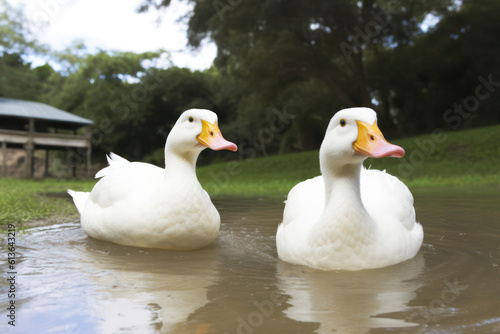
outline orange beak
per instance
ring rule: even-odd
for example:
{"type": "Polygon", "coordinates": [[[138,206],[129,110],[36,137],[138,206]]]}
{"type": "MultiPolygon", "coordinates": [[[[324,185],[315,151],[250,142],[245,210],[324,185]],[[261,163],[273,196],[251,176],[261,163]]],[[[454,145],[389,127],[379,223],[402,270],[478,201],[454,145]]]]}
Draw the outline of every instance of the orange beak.
{"type": "Polygon", "coordinates": [[[203,145],[207,146],[213,150],[221,150],[226,149],[234,152],[237,151],[237,147],[235,144],[224,139],[218,126],[217,122],[212,123],[202,120],[202,130],[200,134],[197,138],[198,142],[203,145]]]}
{"type": "Polygon", "coordinates": [[[396,157],[400,158],[404,156],[405,152],[404,149],[396,145],[391,144],[386,141],[382,133],[378,127],[376,121],[372,125],[356,120],[358,128],[358,138],[353,144],[354,151],[358,154],[377,158],[386,157],[396,157]]]}

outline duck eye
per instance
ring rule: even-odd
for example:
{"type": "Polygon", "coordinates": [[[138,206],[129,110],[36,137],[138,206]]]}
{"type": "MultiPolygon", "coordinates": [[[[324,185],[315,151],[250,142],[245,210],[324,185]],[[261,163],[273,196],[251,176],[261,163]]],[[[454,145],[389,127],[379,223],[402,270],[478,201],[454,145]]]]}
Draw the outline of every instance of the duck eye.
{"type": "Polygon", "coordinates": [[[345,119],[341,119],[340,122],[340,124],[343,128],[346,124],[346,123],[345,119]]]}
{"type": "Polygon", "coordinates": [[[370,135],[369,140],[370,138],[370,141],[374,142],[375,140],[375,139],[374,135],[370,135]]]}
{"type": "Polygon", "coordinates": [[[214,136],[214,132],[212,131],[210,131],[210,136],[214,137],[212,136],[214,136]]]}
{"type": "Polygon", "coordinates": [[[190,117],[188,118],[189,122],[193,122],[194,121],[193,117],[190,117]]]}

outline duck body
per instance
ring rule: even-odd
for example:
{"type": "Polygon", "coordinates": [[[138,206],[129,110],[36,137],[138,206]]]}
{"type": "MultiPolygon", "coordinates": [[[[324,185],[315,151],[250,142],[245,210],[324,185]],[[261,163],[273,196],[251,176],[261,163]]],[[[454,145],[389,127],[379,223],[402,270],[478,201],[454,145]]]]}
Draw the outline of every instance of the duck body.
{"type": "Polygon", "coordinates": [[[211,243],[217,235],[220,225],[220,216],[210,199],[194,177],[182,177],[182,173],[173,173],[176,177],[170,177],[165,170],[149,164],[123,161],[113,154],[114,159],[110,159],[110,165],[90,194],[81,215],[82,228],[90,236],[95,238],[129,246],[170,249],[195,249],[203,247],[211,243]]]}
{"type": "MultiPolygon", "coordinates": [[[[383,171],[363,169],[362,162],[367,156],[353,148],[353,143],[357,142],[359,135],[367,135],[359,129],[356,120],[371,125],[376,124],[376,114],[369,108],[354,108],[344,110],[336,114],[331,122],[320,151],[321,176],[297,184],[290,192],[287,199],[282,223],[278,229],[276,238],[278,254],[283,261],[325,270],[355,270],[379,268],[405,261],[415,256],[420,248],[423,238],[422,226],[416,222],[413,204],[413,197],[407,187],[395,177],[383,171]],[[352,126],[351,131],[336,128],[341,119],[346,123],[345,127],[352,126]],[[350,132],[357,130],[355,135],[350,132]]],[[[385,152],[375,152],[376,157],[389,156],[400,156],[405,153],[400,147],[386,143],[385,152]]]]}
{"type": "MultiPolygon", "coordinates": [[[[96,177],[101,178],[90,193],[70,192],[80,213],[82,228],[91,237],[124,245],[139,247],[184,250],[197,249],[207,246],[216,238],[220,227],[220,215],[207,194],[202,188],[196,176],[195,165],[197,157],[206,146],[200,145],[195,136],[190,141],[183,137],[182,130],[199,135],[202,130],[201,121],[198,127],[188,124],[207,118],[209,123],[216,124],[216,114],[205,110],[190,110],[181,115],[168,138],[165,150],[166,169],[139,162],[131,162],[112,153],[108,158],[109,166],[97,173],[96,177]],[[181,129],[175,128],[181,124],[181,129]]],[[[236,150],[236,145],[222,139],[213,148],[218,149],[222,148],[236,150]]]]}

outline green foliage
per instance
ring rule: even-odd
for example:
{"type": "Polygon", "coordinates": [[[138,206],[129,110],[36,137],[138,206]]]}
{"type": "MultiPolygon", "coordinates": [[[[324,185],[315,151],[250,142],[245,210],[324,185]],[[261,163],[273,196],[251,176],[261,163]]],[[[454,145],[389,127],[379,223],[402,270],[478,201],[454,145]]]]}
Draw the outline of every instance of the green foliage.
{"type": "Polygon", "coordinates": [[[46,52],[46,47],[40,45],[34,39],[27,23],[27,20],[22,11],[9,5],[5,0],[0,0],[0,96],[32,100],[37,98],[41,87],[40,80],[32,70],[30,64],[26,63],[23,57],[30,54],[46,52]]]}
{"type": "MultiPolygon", "coordinates": [[[[66,64],[65,71],[67,75],[56,73],[50,76],[51,86],[41,98],[45,102],[63,109],[94,120],[95,126],[92,142],[96,149],[96,153],[103,156],[115,147],[128,145],[130,136],[138,129],[142,128],[142,136],[135,137],[133,142],[137,142],[137,138],[144,138],[151,130],[143,127],[147,114],[137,106],[143,105],[147,94],[141,87],[140,80],[148,75],[143,63],[162,56],[162,51],[137,54],[126,52],[117,52],[101,51],[95,54],[78,55],[84,49],[81,45],[76,49],[70,49],[58,55],[59,59],[66,64]],[[125,113],[121,110],[126,107],[125,113]]],[[[132,151],[131,157],[137,157],[137,153],[132,151]]]]}
{"type": "Polygon", "coordinates": [[[40,89],[40,83],[35,73],[33,73],[29,64],[25,64],[20,55],[16,53],[4,53],[0,58],[0,96],[4,97],[8,97],[21,99],[34,100],[37,96],[40,89]]]}
{"type": "Polygon", "coordinates": [[[36,42],[28,25],[28,21],[21,9],[13,7],[5,0],[0,0],[0,56],[5,53],[26,54],[32,52],[40,52],[46,49],[36,42]]]}
{"type": "MultiPolygon", "coordinates": [[[[286,106],[295,115],[300,123],[275,136],[278,145],[268,145],[262,154],[313,148],[321,139],[318,123],[325,124],[331,115],[342,108],[361,105],[372,107],[377,110],[380,122],[386,124],[386,134],[401,137],[431,132],[434,128],[444,126],[443,113],[454,105],[475,94],[478,76],[492,74],[496,81],[500,81],[500,73],[497,62],[500,6],[496,0],[462,1],[361,1],[289,1],[269,0],[262,2],[198,1],[194,1],[194,11],[190,18],[188,35],[190,44],[196,47],[207,37],[217,43],[218,55],[215,62],[225,82],[224,89],[234,89],[230,106],[237,110],[236,122],[230,126],[240,141],[250,137],[264,127],[273,108],[286,106]],[[426,33],[419,26],[429,14],[438,18],[440,22],[426,33]]],[[[500,121],[497,111],[500,103],[497,92],[483,101],[472,116],[465,120],[464,127],[482,126],[500,121]]],[[[167,6],[171,3],[145,0],[142,8],[167,6]]]]}
{"type": "Polygon", "coordinates": [[[260,91],[263,97],[271,96],[290,84],[312,80],[317,80],[329,89],[331,97],[337,100],[337,106],[349,107],[361,104],[371,106],[370,88],[363,68],[366,61],[364,55],[392,43],[402,42],[407,45],[420,31],[417,23],[422,21],[427,13],[439,13],[452,4],[450,0],[436,1],[405,1],[405,3],[386,1],[303,1],[297,0],[284,2],[276,0],[270,0],[263,2],[240,2],[234,7],[229,3],[220,1],[220,10],[214,10],[214,2],[195,2],[194,14],[189,21],[189,42],[196,47],[201,40],[210,35],[220,49],[216,61],[217,66],[244,80],[251,89],[260,91]],[[374,34],[366,33],[367,29],[375,24],[374,34]]]}
{"type": "MultiPolygon", "coordinates": [[[[435,128],[446,126],[444,114],[448,109],[453,109],[455,104],[463,104],[465,100],[476,98],[476,87],[481,84],[477,77],[487,78],[491,75],[494,82],[500,82],[500,66],[498,60],[500,49],[500,43],[497,37],[500,33],[500,23],[497,18],[500,13],[500,2],[493,0],[481,0],[479,1],[465,1],[459,10],[452,10],[444,14],[439,23],[427,33],[416,36],[413,43],[383,50],[368,64],[368,76],[372,79],[377,97],[395,117],[400,132],[408,136],[430,132],[435,128]]],[[[480,99],[477,106],[472,105],[470,115],[464,119],[464,128],[500,123],[500,117],[497,111],[500,107],[500,97],[497,83],[496,90],[486,98],[480,99]]]]}
{"type": "Polygon", "coordinates": [[[210,72],[192,72],[187,69],[172,67],[166,70],[156,69],[146,70],[137,83],[130,84],[123,93],[116,97],[108,100],[110,104],[110,110],[114,113],[110,116],[116,129],[127,129],[126,133],[120,130],[107,135],[112,141],[111,146],[127,150],[123,154],[133,159],[139,159],[157,150],[162,152],[168,134],[182,112],[191,108],[200,108],[214,110],[218,115],[220,124],[226,122],[229,114],[227,109],[219,107],[217,100],[217,92],[219,88],[219,79],[210,72]]]}

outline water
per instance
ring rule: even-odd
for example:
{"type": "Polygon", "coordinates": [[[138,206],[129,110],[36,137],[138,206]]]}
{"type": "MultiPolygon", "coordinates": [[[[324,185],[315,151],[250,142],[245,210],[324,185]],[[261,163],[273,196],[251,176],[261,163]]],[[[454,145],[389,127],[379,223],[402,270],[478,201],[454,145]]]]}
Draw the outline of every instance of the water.
{"type": "MultiPolygon", "coordinates": [[[[216,333],[460,333],[500,333],[500,190],[488,188],[462,193],[452,189],[437,192],[421,190],[415,193],[417,216],[424,226],[425,238],[423,247],[415,258],[404,263],[383,269],[354,272],[323,272],[286,264],[276,258],[275,233],[282,214],[283,204],[279,201],[265,200],[221,199],[214,201],[222,216],[222,227],[218,239],[209,247],[199,251],[177,252],[126,247],[91,239],[84,234],[78,222],[30,227],[30,233],[17,243],[16,327],[7,326],[6,312],[8,283],[4,278],[1,283],[0,333],[216,333]]],[[[2,277],[7,277],[6,265],[2,265],[2,277]]]]}

